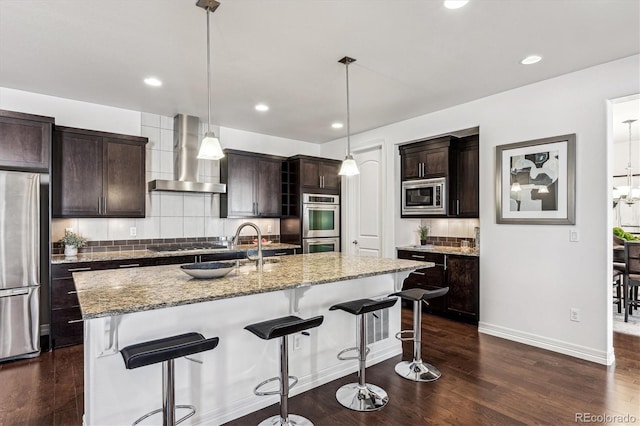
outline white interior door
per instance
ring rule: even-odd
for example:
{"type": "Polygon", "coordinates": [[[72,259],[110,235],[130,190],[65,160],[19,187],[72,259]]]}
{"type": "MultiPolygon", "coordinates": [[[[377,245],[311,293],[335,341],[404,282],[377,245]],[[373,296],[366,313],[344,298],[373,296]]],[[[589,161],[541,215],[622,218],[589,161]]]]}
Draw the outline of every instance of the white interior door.
{"type": "Polygon", "coordinates": [[[381,146],[377,146],[370,149],[352,153],[359,167],[360,174],[349,178],[348,184],[347,221],[347,239],[348,253],[362,256],[381,257],[382,251],[382,240],[381,236],[382,230],[382,153],[381,146]]]}

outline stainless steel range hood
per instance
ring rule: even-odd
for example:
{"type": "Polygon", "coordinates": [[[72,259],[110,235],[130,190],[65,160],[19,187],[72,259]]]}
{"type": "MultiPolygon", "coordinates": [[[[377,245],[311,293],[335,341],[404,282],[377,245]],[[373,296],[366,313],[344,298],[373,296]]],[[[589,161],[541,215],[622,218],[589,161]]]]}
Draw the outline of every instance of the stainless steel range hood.
{"type": "Polygon", "coordinates": [[[199,145],[198,134],[199,118],[183,114],[179,114],[174,117],[174,180],[153,180],[148,183],[148,191],[155,191],[191,192],[206,193],[226,193],[226,184],[198,182],[198,161],[197,157],[199,145]]]}

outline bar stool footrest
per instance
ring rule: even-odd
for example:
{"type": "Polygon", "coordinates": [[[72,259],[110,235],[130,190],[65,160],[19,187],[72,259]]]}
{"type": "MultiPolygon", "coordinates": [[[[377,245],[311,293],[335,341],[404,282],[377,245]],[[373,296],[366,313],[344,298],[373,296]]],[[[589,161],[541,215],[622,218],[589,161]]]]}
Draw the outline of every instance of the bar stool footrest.
{"type": "MultiPolygon", "coordinates": [[[[190,409],[190,412],[181,418],[176,421],[176,425],[191,417],[195,415],[196,409],[194,405],[176,405],[175,408],[178,409],[190,409]]],[[[163,412],[162,408],[152,411],[142,416],[132,423],[132,426],[134,426],[138,424],[149,417],[159,413],[163,412]]]]}
{"type": "MultiPolygon", "coordinates": [[[[254,389],[254,394],[258,396],[263,396],[276,395],[280,394],[280,389],[273,391],[260,391],[259,389],[269,383],[276,381],[280,382],[280,377],[273,377],[258,384],[254,389]]],[[[292,389],[298,382],[298,378],[295,376],[288,376],[289,380],[290,380],[289,385],[289,389],[292,389]]]]}
{"type": "Polygon", "coordinates": [[[402,341],[413,341],[415,336],[415,334],[414,330],[401,330],[395,334],[395,338],[402,341]],[[402,337],[402,334],[407,334],[410,333],[410,337],[402,337]]]}
{"type": "MultiPolygon", "coordinates": [[[[355,356],[346,356],[348,357],[343,356],[343,354],[351,351],[359,351],[359,347],[351,347],[340,351],[337,355],[337,359],[342,361],[349,360],[358,360],[359,358],[359,354],[355,356]]],[[[368,346],[366,349],[365,356],[366,356],[370,353],[370,349],[368,346]]]]}

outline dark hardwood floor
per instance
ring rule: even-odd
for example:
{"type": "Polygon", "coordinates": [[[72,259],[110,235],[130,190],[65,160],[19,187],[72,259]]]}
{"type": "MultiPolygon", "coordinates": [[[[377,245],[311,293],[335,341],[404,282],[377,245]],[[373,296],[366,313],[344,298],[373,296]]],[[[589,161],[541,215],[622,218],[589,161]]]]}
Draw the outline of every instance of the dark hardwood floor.
{"type": "MultiPolygon", "coordinates": [[[[478,333],[475,327],[424,314],[423,321],[423,359],[436,365],[442,372],[442,379],[431,383],[416,383],[405,380],[396,375],[393,369],[400,357],[388,360],[367,369],[367,381],[382,386],[390,396],[390,403],[381,412],[359,413],[342,408],[335,399],[335,390],[343,384],[358,380],[355,374],[335,381],[290,399],[290,412],[305,416],[317,425],[405,425],[438,424],[473,425],[490,424],[506,425],[525,424],[575,424],[576,413],[590,413],[594,415],[633,416],[640,425],[640,337],[614,333],[616,365],[608,367],[478,333]]],[[[46,353],[35,359],[0,364],[0,425],[81,425],[83,408],[82,345],[46,353]]],[[[228,425],[255,425],[267,417],[278,413],[278,406],[274,405],[228,423],[228,425]]],[[[411,311],[403,311],[403,328],[411,328],[411,311]]],[[[410,343],[405,343],[404,354],[408,359],[411,354],[410,343]]]]}

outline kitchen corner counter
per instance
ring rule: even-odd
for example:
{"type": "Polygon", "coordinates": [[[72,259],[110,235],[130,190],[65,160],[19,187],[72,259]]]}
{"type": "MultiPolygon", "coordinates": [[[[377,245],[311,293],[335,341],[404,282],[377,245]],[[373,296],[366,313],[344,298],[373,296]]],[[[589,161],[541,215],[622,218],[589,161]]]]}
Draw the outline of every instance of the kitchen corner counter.
{"type": "Polygon", "coordinates": [[[216,300],[335,282],[424,268],[434,264],[410,260],[349,256],[334,252],[286,256],[279,257],[278,263],[266,263],[263,273],[258,273],[253,264],[245,265],[221,278],[211,279],[195,279],[184,273],[178,265],[172,265],[112,270],[74,272],[73,276],[82,313],[85,320],[216,300]]]}
{"type": "MultiPolygon", "coordinates": [[[[74,263],[85,262],[110,261],[149,258],[172,257],[178,256],[233,253],[244,252],[257,249],[257,244],[245,244],[241,245],[237,245],[232,249],[201,249],[159,252],[150,250],[120,251],[89,253],[80,253],[76,256],[72,257],[66,257],[62,254],[58,255],[52,255],[51,260],[52,264],[74,263]]],[[[281,243],[275,243],[263,246],[263,250],[274,250],[301,249],[300,245],[287,244],[281,243]]]]}
{"type": "Polygon", "coordinates": [[[459,247],[441,246],[401,246],[396,248],[396,250],[401,250],[418,252],[443,254],[458,255],[475,257],[479,257],[479,250],[472,249],[472,248],[465,250],[459,247]]]}

